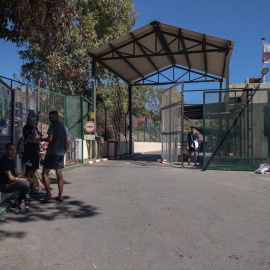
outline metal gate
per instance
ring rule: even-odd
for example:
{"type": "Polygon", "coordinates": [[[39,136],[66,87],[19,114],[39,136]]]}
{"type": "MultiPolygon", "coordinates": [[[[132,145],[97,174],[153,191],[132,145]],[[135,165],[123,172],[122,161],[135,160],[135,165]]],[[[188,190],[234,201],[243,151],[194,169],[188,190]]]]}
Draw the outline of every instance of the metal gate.
{"type": "Polygon", "coordinates": [[[270,89],[243,89],[241,90],[226,90],[218,92],[204,92],[204,168],[223,170],[255,170],[262,163],[269,163],[270,151],[269,123],[270,115],[270,89]]]}
{"type": "Polygon", "coordinates": [[[184,83],[181,83],[164,90],[162,93],[162,106],[161,110],[162,114],[162,158],[166,160],[171,163],[177,162],[181,162],[183,168],[184,139],[183,141],[184,119],[184,83]],[[181,89],[177,88],[180,86],[181,89]]]}

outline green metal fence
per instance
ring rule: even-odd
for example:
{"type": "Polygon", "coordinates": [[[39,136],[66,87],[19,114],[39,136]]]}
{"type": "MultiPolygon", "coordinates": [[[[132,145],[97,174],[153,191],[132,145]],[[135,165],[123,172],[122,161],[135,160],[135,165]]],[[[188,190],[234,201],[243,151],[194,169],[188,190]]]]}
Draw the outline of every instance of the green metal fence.
{"type": "Polygon", "coordinates": [[[161,126],[153,123],[152,121],[151,123],[151,119],[141,118],[133,118],[133,140],[139,142],[161,142],[161,126]]]}
{"type": "MultiPolygon", "coordinates": [[[[82,140],[84,133],[83,125],[88,119],[91,106],[91,102],[81,95],[68,96],[53,92],[4,77],[0,77],[0,94],[3,100],[0,100],[0,108],[2,112],[0,122],[2,121],[3,127],[0,131],[0,149],[2,155],[3,151],[3,144],[11,141],[16,144],[23,127],[26,123],[27,115],[29,110],[40,111],[40,121],[38,127],[42,134],[46,135],[50,122],[48,116],[49,112],[54,110],[58,111],[62,123],[67,126],[72,142],[76,140],[82,140]],[[9,131],[4,135],[2,131],[4,128],[9,131]]],[[[82,159],[83,152],[81,147],[82,143],[76,143],[80,145],[79,149],[75,147],[71,148],[77,153],[71,155],[74,160],[82,159]]]]}
{"type": "Polygon", "coordinates": [[[204,140],[203,144],[204,154],[204,167],[211,158],[208,169],[236,170],[255,170],[262,163],[269,162],[270,151],[269,134],[269,126],[270,100],[269,89],[259,89],[256,93],[254,89],[245,89],[241,90],[235,90],[215,92],[204,92],[203,127],[203,132],[204,140]],[[219,145],[220,146],[215,156],[211,157],[219,145]]]}

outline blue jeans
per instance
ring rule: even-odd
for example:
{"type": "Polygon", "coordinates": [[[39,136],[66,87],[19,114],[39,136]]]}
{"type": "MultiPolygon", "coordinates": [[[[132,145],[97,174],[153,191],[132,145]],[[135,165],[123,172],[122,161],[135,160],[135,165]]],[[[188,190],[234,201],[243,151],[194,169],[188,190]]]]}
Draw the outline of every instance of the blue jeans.
{"type": "Polygon", "coordinates": [[[30,188],[30,183],[26,180],[24,181],[13,181],[7,184],[2,185],[1,188],[1,192],[6,193],[11,193],[19,191],[18,202],[18,204],[20,204],[27,194],[30,188]]]}

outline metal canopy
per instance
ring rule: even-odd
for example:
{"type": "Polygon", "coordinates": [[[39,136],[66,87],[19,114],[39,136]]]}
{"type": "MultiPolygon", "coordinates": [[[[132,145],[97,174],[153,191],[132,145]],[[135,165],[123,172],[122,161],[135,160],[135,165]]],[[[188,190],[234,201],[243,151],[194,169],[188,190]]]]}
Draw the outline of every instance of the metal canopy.
{"type": "Polygon", "coordinates": [[[223,39],[165,24],[155,21],[146,25],[90,52],[91,57],[130,85],[159,85],[174,84],[181,81],[187,82],[197,82],[222,81],[226,74],[226,67],[229,63],[233,47],[234,42],[229,40],[223,39]]]}

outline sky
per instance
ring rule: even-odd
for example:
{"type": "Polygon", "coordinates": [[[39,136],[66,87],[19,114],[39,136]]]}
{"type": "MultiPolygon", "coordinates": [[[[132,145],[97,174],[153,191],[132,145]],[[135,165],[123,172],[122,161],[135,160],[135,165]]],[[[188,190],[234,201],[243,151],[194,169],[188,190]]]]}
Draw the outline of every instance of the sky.
{"type": "MultiPolygon", "coordinates": [[[[265,42],[270,43],[270,19],[269,15],[270,5],[270,0],[177,0],[134,0],[134,4],[135,10],[139,13],[136,25],[133,30],[141,27],[155,20],[163,23],[198,32],[234,41],[234,45],[230,65],[230,84],[243,83],[246,78],[250,78],[261,77],[262,63],[262,42],[261,38],[265,37],[265,42]]],[[[0,40],[0,76],[12,78],[15,72],[19,76],[20,70],[21,62],[17,53],[18,50],[14,44],[0,40]]],[[[270,73],[265,78],[266,82],[270,82],[270,73]]],[[[270,64],[265,64],[265,66],[270,68],[270,64]]]]}

